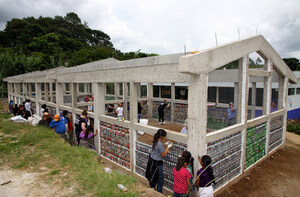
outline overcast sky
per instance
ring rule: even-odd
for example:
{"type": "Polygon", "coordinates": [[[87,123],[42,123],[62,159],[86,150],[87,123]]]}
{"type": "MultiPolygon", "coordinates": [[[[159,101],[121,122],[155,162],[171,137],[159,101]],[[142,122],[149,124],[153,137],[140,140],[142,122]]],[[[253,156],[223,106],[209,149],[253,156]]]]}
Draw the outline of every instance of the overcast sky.
{"type": "Polygon", "coordinates": [[[88,22],[89,28],[101,30],[110,35],[114,47],[124,52],[141,50],[142,52],[151,53],[166,54],[179,53],[184,51],[184,44],[188,51],[207,49],[216,45],[215,34],[217,35],[217,41],[219,45],[239,40],[238,31],[239,29],[241,39],[261,34],[265,37],[282,57],[295,57],[300,59],[300,0],[197,0],[152,0],[148,1],[144,0],[107,0],[0,0],[0,29],[3,30],[7,21],[13,18],[20,18],[32,16],[36,17],[43,16],[53,17],[57,15],[64,16],[69,12],[73,12],[77,13],[81,20],[88,22]]]}

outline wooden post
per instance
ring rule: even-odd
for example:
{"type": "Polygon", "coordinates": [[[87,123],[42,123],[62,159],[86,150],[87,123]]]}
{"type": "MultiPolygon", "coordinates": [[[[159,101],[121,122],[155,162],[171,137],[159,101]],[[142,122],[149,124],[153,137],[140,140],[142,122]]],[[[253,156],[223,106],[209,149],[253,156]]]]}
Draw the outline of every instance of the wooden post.
{"type": "Polygon", "coordinates": [[[148,111],[148,119],[152,118],[153,105],[152,101],[153,97],[153,83],[148,83],[147,88],[147,95],[148,111]]]}
{"type": "Polygon", "coordinates": [[[99,115],[105,115],[105,83],[93,83],[94,104],[94,131],[98,130],[98,134],[94,139],[96,150],[99,156],[101,154],[101,150],[100,133],[100,124],[99,115]]]}
{"type": "MultiPolygon", "coordinates": [[[[198,74],[191,75],[191,80],[189,84],[188,108],[188,134],[187,147],[190,152],[195,159],[197,161],[198,155],[205,155],[207,151],[206,148],[206,141],[207,119],[207,105],[208,83],[208,73],[204,74],[196,75],[198,74]]],[[[195,169],[200,169],[200,164],[197,162],[195,162],[195,169]]]]}
{"type": "Polygon", "coordinates": [[[174,122],[175,116],[175,112],[174,114],[175,108],[175,83],[171,83],[171,122],[174,122]]]}
{"type": "Polygon", "coordinates": [[[130,169],[132,173],[134,172],[135,168],[135,144],[137,137],[136,130],[133,129],[133,124],[137,123],[138,121],[138,117],[137,113],[138,107],[137,103],[138,101],[137,96],[138,98],[138,83],[136,83],[130,82],[130,169]]]}

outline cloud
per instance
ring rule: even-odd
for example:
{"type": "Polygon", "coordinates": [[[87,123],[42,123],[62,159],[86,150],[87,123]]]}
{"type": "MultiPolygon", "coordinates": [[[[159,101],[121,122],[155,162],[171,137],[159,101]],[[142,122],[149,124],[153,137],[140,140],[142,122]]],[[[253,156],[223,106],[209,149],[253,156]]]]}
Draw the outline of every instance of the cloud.
{"type": "Polygon", "coordinates": [[[7,20],[14,18],[21,18],[30,16],[39,17],[40,15],[52,17],[56,15],[64,16],[69,12],[75,12],[83,21],[87,21],[89,26],[94,29],[99,29],[110,35],[112,41],[115,47],[123,51],[135,51],[139,49],[144,52],[152,53],[165,54],[183,52],[185,44],[188,51],[206,49],[216,45],[215,34],[219,45],[256,35],[261,33],[279,53],[283,57],[295,57],[300,58],[300,38],[299,34],[300,22],[300,17],[298,9],[300,6],[300,0],[294,0],[285,1],[279,0],[268,0],[264,1],[258,0],[229,0],[225,1],[211,0],[212,1],[196,0],[183,1],[179,0],[156,0],[148,1],[130,0],[126,1],[120,0],[109,1],[89,0],[82,1],[78,0],[0,0],[0,28],[3,29],[7,20]]]}

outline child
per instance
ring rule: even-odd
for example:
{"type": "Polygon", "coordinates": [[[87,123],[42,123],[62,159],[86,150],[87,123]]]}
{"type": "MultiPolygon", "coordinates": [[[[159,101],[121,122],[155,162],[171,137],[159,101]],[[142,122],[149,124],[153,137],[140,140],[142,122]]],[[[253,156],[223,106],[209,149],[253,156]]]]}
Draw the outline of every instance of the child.
{"type": "Polygon", "coordinates": [[[197,173],[197,178],[195,184],[198,191],[198,196],[203,197],[213,197],[213,189],[212,184],[215,184],[215,179],[213,174],[213,170],[211,166],[212,161],[210,157],[207,155],[205,155],[200,158],[200,155],[198,159],[202,167],[197,173]]]}
{"type": "Polygon", "coordinates": [[[195,191],[195,186],[192,181],[194,176],[194,158],[192,157],[190,152],[188,151],[183,151],[182,156],[185,161],[188,161],[188,165],[187,165],[186,169],[188,169],[191,176],[190,180],[191,186],[191,188],[189,192],[195,192],[196,190],[195,191]]]}
{"type": "Polygon", "coordinates": [[[189,170],[185,168],[188,166],[188,162],[190,161],[186,161],[183,157],[179,157],[177,162],[176,167],[173,168],[174,185],[173,192],[173,197],[179,197],[188,196],[188,192],[190,189],[190,180],[191,176],[189,170]]]}
{"type": "Polygon", "coordinates": [[[86,131],[84,130],[80,133],[79,137],[81,138],[80,142],[80,146],[85,146],[83,147],[89,148],[89,144],[88,140],[93,137],[94,137],[98,134],[98,130],[97,129],[95,134],[93,133],[93,129],[91,125],[89,126],[88,127],[86,131]]]}
{"type": "Polygon", "coordinates": [[[117,117],[118,120],[123,120],[123,108],[121,103],[118,103],[118,108],[116,109],[117,117]]]}

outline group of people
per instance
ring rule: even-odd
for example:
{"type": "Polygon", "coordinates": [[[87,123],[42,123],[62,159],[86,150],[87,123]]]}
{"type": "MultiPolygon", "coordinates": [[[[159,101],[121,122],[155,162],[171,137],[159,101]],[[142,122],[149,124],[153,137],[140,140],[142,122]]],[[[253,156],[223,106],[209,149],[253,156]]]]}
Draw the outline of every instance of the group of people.
{"type": "MultiPolygon", "coordinates": [[[[195,183],[193,183],[194,173],[194,159],[189,151],[183,151],[182,155],[178,159],[176,165],[172,170],[174,179],[173,192],[173,197],[182,197],[189,196],[190,192],[198,191],[199,196],[206,197],[213,197],[213,189],[212,185],[215,184],[215,180],[212,167],[211,168],[212,161],[208,154],[197,158],[202,167],[197,171],[196,176],[195,183]]],[[[154,136],[153,140],[152,149],[147,165],[146,173],[145,175],[148,181],[151,188],[156,188],[157,192],[161,192],[164,184],[163,159],[167,154],[172,147],[172,143],[167,143],[166,142],[167,146],[166,150],[163,144],[165,141],[167,133],[164,129],[159,129],[154,136]]]]}
{"type": "Polygon", "coordinates": [[[11,113],[15,116],[19,115],[26,119],[27,119],[32,116],[31,105],[30,99],[26,99],[23,103],[19,105],[17,104],[14,105],[14,104],[12,100],[11,99],[9,103],[9,107],[10,113],[11,113]]]}
{"type": "MultiPolygon", "coordinates": [[[[109,104],[107,108],[107,112],[110,113],[115,113],[117,117],[118,120],[124,120],[124,112],[123,103],[118,103],[117,106],[117,108],[115,109],[113,104],[109,104]]],[[[137,103],[138,107],[138,120],[139,122],[141,118],[142,120],[142,108],[143,110],[141,103],[139,102],[137,103]]],[[[129,106],[127,106],[128,111],[129,110],[129,106]]]]}

